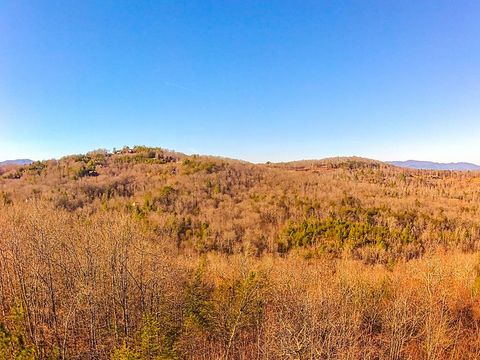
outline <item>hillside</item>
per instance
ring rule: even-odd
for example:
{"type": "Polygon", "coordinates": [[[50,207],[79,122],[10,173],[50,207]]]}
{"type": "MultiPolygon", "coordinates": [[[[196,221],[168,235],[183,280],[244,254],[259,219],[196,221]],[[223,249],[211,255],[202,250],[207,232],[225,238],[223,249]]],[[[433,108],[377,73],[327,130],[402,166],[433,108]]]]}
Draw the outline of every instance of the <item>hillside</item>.
{"type": "Polygon", "coordinates": [[[163,149],[140,146],[110,152],[103,150],[3,169],[0,178],[0,359],[97,359],[102,360],[217,359],[477,359],[480,353],[479,261],[480,227],[480,172],[428,171],[405,169],[363,158],[336,158],[285,163],[256,164],[224,158],[189,155],[163,149]]]}
{"type": "Polygon", "coordinates": [[[3,172],[0,189],[4,202],[41,201],[71,212],[107,212],[131,214],[140,222],[155,230],[158,238],[174,240],[178,248],[202,252],[215,251],[231,254],[245,251],[279,253],[301,250],[315,255],[328,254],[334,256],[345,255],[371,262],[385,262],[401,258],[411,259],[438,247],[477,250],[480,238],[480,223],[477,202],[480,197],[480,173],[428,172],[401,169],[376,161],[359,158],[340,158],[272,164],[253,164],[235,160],[204,156],[192,156],[157,148],[135,147],[109,153],[103,150],[37,163],[3,172]]]}

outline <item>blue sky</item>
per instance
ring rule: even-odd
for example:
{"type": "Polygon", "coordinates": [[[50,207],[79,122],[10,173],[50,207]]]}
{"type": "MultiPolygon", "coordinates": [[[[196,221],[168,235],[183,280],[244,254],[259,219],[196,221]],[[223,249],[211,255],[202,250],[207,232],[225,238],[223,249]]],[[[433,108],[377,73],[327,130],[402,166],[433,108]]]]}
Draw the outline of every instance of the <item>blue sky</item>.
{"type": "Polygon", "coordinates": [[[101,148],[140,144],[163,147],[189,153],[213,154],[259,162],[355,155],[385,160],[420,159],[438,161],[480,161],[480,1],[367,1],[97,1],[42,1],[0,0],[0,159],[23,158],[44,159],[101,148]]]}

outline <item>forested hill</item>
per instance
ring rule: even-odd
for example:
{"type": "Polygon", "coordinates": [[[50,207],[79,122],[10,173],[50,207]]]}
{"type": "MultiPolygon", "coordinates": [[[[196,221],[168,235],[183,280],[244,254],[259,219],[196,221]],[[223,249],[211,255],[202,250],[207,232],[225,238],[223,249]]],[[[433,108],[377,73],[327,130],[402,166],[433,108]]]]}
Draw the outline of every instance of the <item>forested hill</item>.
{"type": "Polygon", "coordinates": [[[478,359],[480,331],[480,268],[477,254],[480,238],[480,172],[452,172],[403,169],[372,160],[357,158],[336,158],[314,161],[258,164],[207,156],[192,156],[156,148],[136,147],[110,152],[100,150],[50,161],[0,168],[0,359],[96,359],[100,360],[209,359],[478,359]]]}
{"type": "Polygon", "coordinates": [[[306,256],[353,257],[369,262],[386,262],[417,257],[436,248],[458,248],[466,252],[478,249],[480,242],[480,173],[429,171],[402,169],[381,162],[359,158],[334,158],[316,161],[257,164],[215,157],[188,155],[162,149],[139,146],[110,152],[103,150],[46,161],[0,169],[0,206],[14,206],[27,202],[77,214],[114,213],[128,214],[160,240],[170,242],[180,251],[233,253],[248,252],[253,254],[298,252],[306,256]]]}

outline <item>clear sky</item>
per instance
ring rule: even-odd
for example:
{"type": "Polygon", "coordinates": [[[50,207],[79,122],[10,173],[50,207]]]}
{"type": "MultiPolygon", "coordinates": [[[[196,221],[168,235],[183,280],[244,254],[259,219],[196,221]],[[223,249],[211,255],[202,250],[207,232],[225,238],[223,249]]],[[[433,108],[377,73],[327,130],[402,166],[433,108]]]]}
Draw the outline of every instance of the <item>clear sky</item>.
{"type": "Polygon", "coordinates": [[[162,1],[84,0],[78,1],[0,0],[0,160],[15,158],[44,159],[96,149],[139,144],[163,147],[189,153],[213,154],[261,162],[352,155],[388,160],[470,161],[480,163],[480,0],[346,1],[162,1]]]}

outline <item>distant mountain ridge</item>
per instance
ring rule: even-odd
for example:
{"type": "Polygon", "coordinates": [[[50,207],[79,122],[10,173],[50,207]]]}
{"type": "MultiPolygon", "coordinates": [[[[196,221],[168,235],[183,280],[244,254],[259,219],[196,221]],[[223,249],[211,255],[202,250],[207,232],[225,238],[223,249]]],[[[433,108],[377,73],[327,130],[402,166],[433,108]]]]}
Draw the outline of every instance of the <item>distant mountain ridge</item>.
{"type": "Polygon", "coordinates": [[[2,161],[0,162],[0,166],[15,165],[27,165],[33,163],[33,160],[29,159],[16,159],[12,160],[8,160],[2,161]]]}
{"type": "Polygon", "coordinates": [[[451,163],[441,163],[426,161],[410,160],[405,161],[390,161],[386,163],[400,167],[405,168],[427,170],[440,170],[463,171],[480,171],[480,166],[472,163],[463,162],[451,163]]]}

